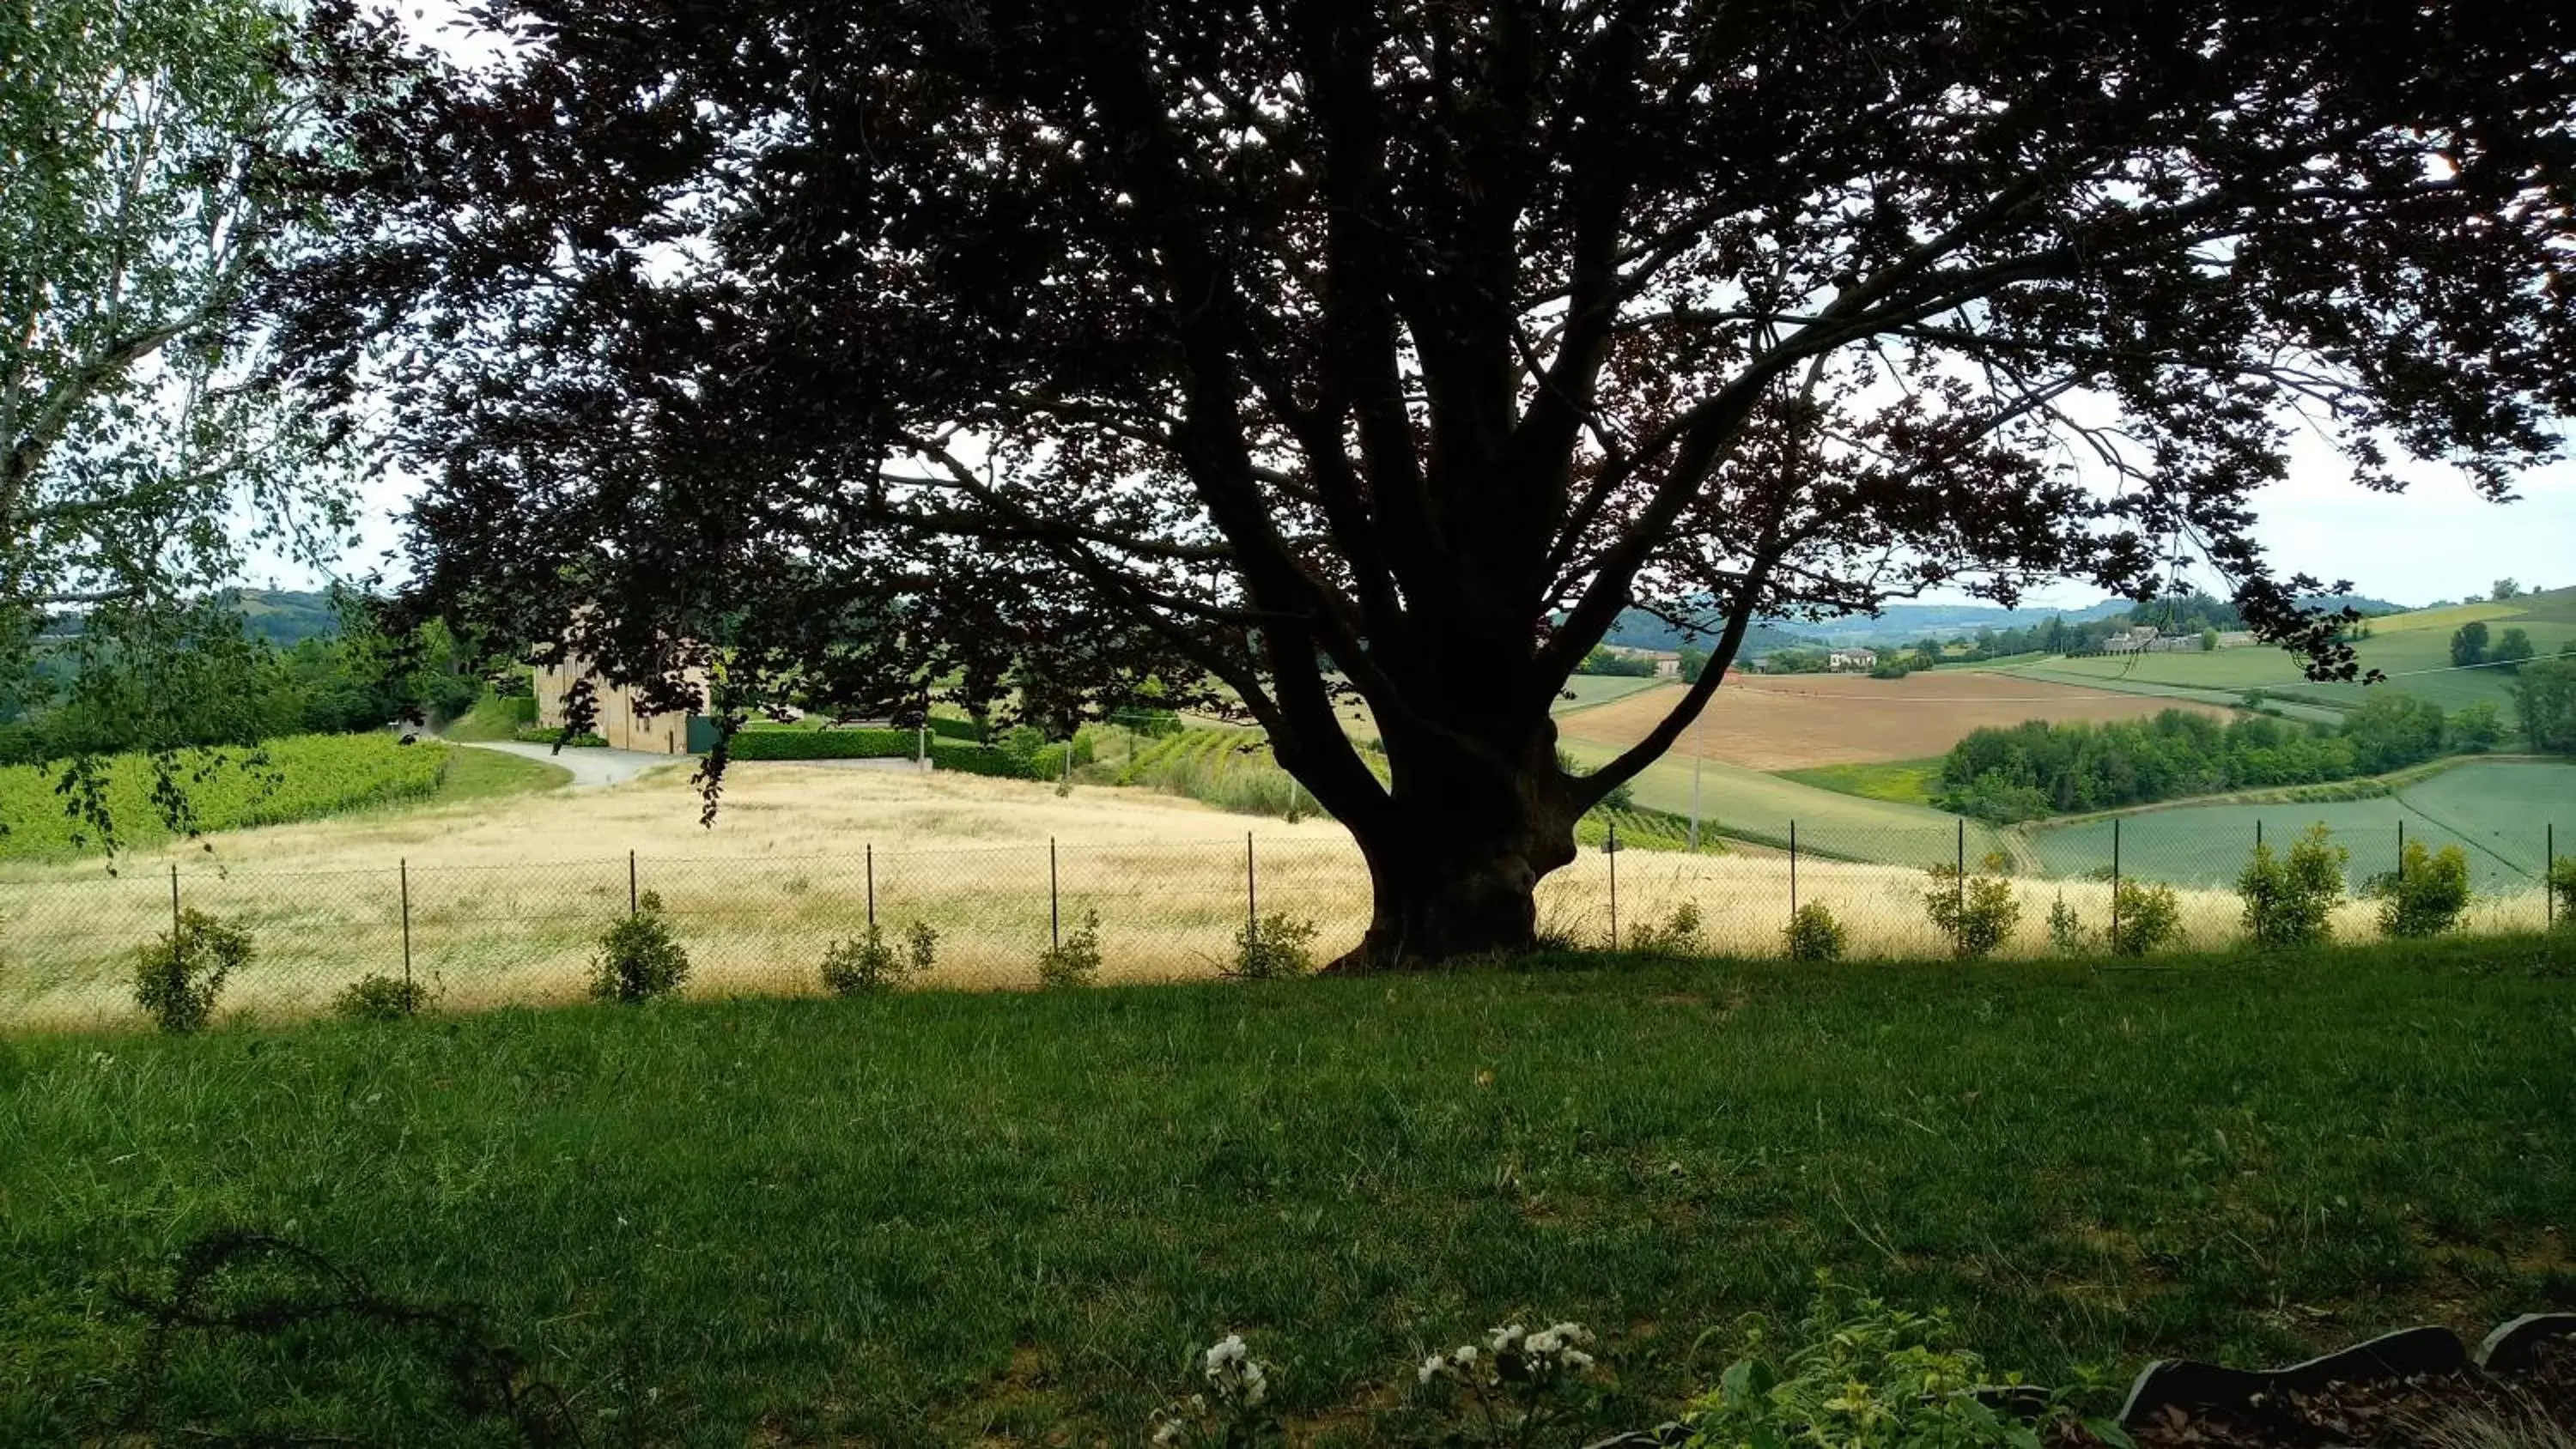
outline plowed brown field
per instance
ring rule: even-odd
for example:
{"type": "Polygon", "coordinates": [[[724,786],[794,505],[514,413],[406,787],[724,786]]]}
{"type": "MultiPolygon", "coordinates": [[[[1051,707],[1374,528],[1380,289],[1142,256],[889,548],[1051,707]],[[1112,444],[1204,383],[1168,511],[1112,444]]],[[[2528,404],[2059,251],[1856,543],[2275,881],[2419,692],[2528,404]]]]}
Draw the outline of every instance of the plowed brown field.
{"type": "MultiPolygon", "coordinates": [[[[1708,759],[1766,771],[1826,765],[1926,758],[1942,754],[1971,730],[2031,720],[2102,722],[2151,716],[2175,707],[2224,718],[2230,711],[2211,706],[2136,694],[2123,694],[1975,672],[1932,672],[1889,681],[1857,676],[1810,675],[1732,678],[1718,690],[1704,719],[1672,751],[1681,759],[1700,748],[1708,759]]],[[[1559,717],[1566,736],[1617,746],[1635,742],[1664,717],[1680,697],[1682,686],[1673,683],[1559,717]]]]}

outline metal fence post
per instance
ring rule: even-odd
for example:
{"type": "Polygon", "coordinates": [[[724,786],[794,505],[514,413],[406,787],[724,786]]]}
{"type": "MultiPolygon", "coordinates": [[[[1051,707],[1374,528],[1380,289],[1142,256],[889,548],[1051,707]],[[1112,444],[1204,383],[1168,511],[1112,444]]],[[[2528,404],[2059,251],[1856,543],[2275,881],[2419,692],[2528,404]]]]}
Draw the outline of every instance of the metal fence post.
{"type": "Polygon", "coordinates": [[[182,912],[179,870],[174,861],[170,866],[171,904],[173,929],[172,936],[172,946],[174,953],[179,950],[182,912]]]}
{"type": "Polygon", "coordinates": [[[640,898],[638,886],[638,872],[636,852],[630,849],[629,860],[630,916],[637,914],[640,909],[640,898]]]}
{"type": "Polygon", "coordinates": [[[2258,817],[2255,823],[2255,844],[2258,850],[2264,845],[2264,832],[2262,820],[2258,817]]]}
{"type": "Polygon", "coordinates": [[[1246,877],[1247,897],[1246,958],[1247,964],[1257,948],[1258,917],[1257,912],[1257,880],[1253,832],[1246,831],[1246,877]]]}
{"type": "Polygon", "coordinates": [[[2405,880],[2405,829],[2403,817],[2397,821],[2397,858],[2396,879],[2401,885],[2405,880]]]}
{"type": "Polygon", "coordinates": [[[1794,923],[1798,909],[1798,843],[1796,822],[1792,819],[1789,824],[1789,902],[1791,907],[1790,916],[1794,923]]]}
{"type": "Polygon", "coordinates": [[[1060,901],[1057,860],[1057,847],[1055,838],[1051,836],[1049,844],[1050,894],[1050,921],[1051,945],[1060,948],[1061,944],[1060,915],[1060,901]]]}
{"type": "Polygon", "coordinates": [[[2555,930],[2554,906],[2556,900],[2555,877],[2554,822],[2548,822],[2545,827],[2544,865],[2543,884],[2545,929],[2555,930]]]}
{"type": "Polygon", "coordinates": [[[865,871],[866,917],[868,927],[873,932],[877,925],[876,906],[876,896],[873,871],[873,846],[871,841],[865,845],[865,871]]]}
{"type": "Polygon", "coordinates": [[[407,858],[398,859],[404,978],[407,986],[413,981],[413,954],[410,906],[409,902],[407,858]]]}
{"type": "Polygon", "coordinates": [[[2115,816],[2113,820],[2112,841],[2112,861],[2109,944],[2115,956],[2119,951],[2121,855],[2121,820],[2115,816]]]}
{"type": "Polygon", "coordinates": [[[1608,824],[1605,853],[1608,859],[1610,937],[1610,949],[1614,952],[1618,950],[1619,943],[1617,887],[1617,870],[1618,848],[1615,819],[1608,824]]]}

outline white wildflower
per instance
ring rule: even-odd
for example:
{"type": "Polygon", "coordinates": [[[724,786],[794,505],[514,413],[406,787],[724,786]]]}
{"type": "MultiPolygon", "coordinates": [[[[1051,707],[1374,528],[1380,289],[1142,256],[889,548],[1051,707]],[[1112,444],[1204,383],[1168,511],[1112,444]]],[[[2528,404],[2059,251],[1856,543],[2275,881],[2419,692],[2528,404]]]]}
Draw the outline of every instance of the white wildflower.
{"type": "Polygon", "coordinates": [[[1492,1348],[1497,1354],[1518,1351],[1525,1336],[1524,1325],[1515,1323],[1493,1330],[1491,1341],[1492,1348]]]}
{"type": "Polygon", "coordinates": [[[1593,1357],[1580,1349],[1568,1348],[1563,1353],[1562,1360],[1568,1369],[1578,1372],[1590,1369],[1595,1361],[1593,1357]]]}
{"type": "Polygon", "coordinates": [[[1436,1353],[1427,1357],[1423,1362],[1418,1372],[1419,1382],[1427,1385],[1446,1371],[1448,1367],[1448,1360],[1442,1355],[1436,1353]]]}
{"type": "Polygon", "coordinates": [[[1249,1356],[1248,1347],[1239,1335],[1231,1335],[1206,1350],[1203,1359],[1204,1373],[1211,1389],[1221,1403],[1245,1408],[1256,1407],[1267,1397],[1266,1368],[1249,1356]]]}
{"type": "Polygon", "coordinates": [[[1151,1443],[1157,1446],[1170,1446],[1180,1442],[1186,1431],[1186,1426],[1181,1419],[1175,1417],[1162,1420],[1151,1437],[1151,1443]]]}
{"type": "Polygon", "coordinates": [[[1247,1346],[1240,1335],[1230,1334],[1225,1338],[1205,1351],[1204,1359],[1205,1371],[1211,1376],[1244,1359],[1247,1353],[1247,1346]]]}

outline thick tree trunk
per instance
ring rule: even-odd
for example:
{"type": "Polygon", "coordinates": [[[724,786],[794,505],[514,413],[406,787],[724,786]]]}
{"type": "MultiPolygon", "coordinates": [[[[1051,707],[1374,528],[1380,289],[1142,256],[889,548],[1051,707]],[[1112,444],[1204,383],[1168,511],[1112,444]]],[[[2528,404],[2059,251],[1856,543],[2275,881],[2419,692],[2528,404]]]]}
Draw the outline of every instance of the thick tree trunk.
{"type": "Polygon", "coordinates": [[[1471,760],[1453,743],[1388,739],[1393,778],[1386,810],[1351,825],[1370,868],[1373,892],[1372,923],[1359,945],[1327,968],[1338,975],[1435,968],[1458,957],[1531,950],[1538,941],[1534,888],[1542,877],[1575,859],[1575,810],[1554,757],[1554,727],[1542,717],[1520,748],[1495,751],[1509,766],[1498,768],[1495,759],[1471,760]]]}

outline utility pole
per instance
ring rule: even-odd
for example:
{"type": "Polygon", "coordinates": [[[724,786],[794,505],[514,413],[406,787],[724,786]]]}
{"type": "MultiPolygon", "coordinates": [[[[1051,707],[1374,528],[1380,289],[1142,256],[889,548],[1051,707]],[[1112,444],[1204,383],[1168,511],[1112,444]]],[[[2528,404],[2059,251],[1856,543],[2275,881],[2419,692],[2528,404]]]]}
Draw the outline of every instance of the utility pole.
{"type": "Polygon", "coordinates": [[[1704,730],[1706,714],[1704,708],[1693,724],[1693,783],[1688,842],[1689,851],[1695,855],[1700,849],[1701,793],[1701,768],[1704,757],[1704,730]]]}

